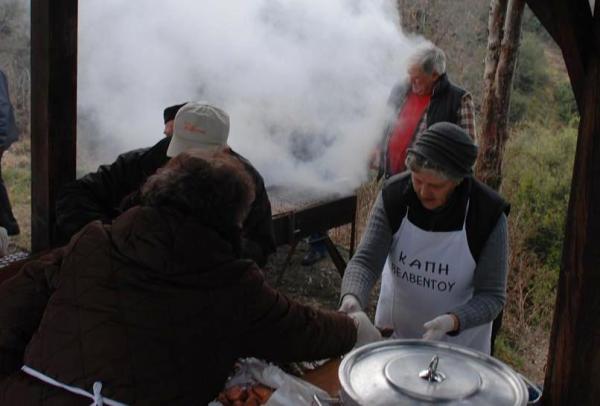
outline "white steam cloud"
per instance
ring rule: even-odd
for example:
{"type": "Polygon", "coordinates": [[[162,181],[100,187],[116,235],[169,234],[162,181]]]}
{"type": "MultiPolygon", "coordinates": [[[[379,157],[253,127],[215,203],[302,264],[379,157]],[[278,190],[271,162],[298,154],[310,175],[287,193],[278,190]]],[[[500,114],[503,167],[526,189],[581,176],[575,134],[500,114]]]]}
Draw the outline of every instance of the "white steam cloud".
{"type": "Polygon", "coordinates": [[[253,163],[269,184],[298,184],[327,189],[356,187],[366,178],[369,153],[380,137],[387,113],[386,102],[391,86],[405,75],[405,61],[420,40],[406,37],[399,29],[395,0],[176,0],[167,2],[156,0],[85,0],[79,4],[79,102],[80,124],[81,144],[102,149],[95,156],[106,162],[125,150],[152,145],[162,137],[162,111],[164,107],[192,100],[203,100],[221,107],[229,113],[231,121],[229,144],[253,163]]]}

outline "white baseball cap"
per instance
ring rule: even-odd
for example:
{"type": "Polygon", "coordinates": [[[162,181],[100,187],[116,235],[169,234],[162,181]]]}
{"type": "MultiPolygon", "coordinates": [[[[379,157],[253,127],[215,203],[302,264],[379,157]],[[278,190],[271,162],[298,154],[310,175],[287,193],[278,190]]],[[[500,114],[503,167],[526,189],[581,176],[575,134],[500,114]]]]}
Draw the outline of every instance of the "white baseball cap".
{"type": "Polygon", "coordinates": [[[173,134],[166,155],[169,157],[173,157],[189,149],[195,148],[207,150],[216,150],[226,145],[229,131],[229,117],[227,113],[220,108],[201,102],[189,102],[182,107],[177,113],[174,120],[174,127],[173,134]]]}

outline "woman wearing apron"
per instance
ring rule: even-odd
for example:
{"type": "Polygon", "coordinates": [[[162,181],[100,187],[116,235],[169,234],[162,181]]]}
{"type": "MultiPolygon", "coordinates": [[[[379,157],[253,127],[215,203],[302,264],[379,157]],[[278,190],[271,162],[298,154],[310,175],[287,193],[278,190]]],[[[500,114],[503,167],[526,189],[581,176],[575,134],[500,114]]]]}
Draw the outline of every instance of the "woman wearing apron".
{"type": "Polygon", "coordinates": [[[472,170],[477,154],[477,147],[463,129],[451,123],[436,123],[424,132],[409,149],[406,162],[408,171],[391,178],[386,182],[372,210],[368,225],[356,254],[349,263],[342,282],[342,311],[355,311],[368,305],[369,294],[377,279],[382,276],[381,288],[374,324],[381,329],[393,329],[393,338],[423,338],[460,344],[490,354],[491,323],[505,303],[507,268],[507,218],[509,205],[494,191],[472,177],[472,170]]]}

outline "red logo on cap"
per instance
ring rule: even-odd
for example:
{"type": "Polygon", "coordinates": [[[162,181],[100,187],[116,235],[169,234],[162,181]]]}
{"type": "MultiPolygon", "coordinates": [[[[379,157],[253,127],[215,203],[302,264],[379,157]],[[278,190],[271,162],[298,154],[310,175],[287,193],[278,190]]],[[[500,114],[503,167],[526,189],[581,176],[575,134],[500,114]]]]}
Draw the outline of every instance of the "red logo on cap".
{"type": "Polygon", "coordinates": [[[200,133],[205,134],[206,132],[205,130],[199,127],[198,127],[191,123],[187,122],[184,123],[184,128],[186,131],[200,133]]]}

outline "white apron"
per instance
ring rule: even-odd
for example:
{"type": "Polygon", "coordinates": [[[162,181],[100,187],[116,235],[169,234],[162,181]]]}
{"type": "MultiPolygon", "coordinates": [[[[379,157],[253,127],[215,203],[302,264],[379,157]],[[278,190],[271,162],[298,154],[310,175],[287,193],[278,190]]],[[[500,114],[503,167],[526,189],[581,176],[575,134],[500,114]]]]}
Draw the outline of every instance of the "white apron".
{"type": "MultiPolygon", "coordinates": [[[[432,232],[423,230],[411,223],[405,215],[398,230],[394,235],[390,251],[383,272],[380,294],[375,317],[375,325],[381,328],[394,328],[393,338],[421,338],[425,331],[422,324],[467,302],[473,296],[473,278],[476,264],[469,249],[464,220],[462,230],[446,232],[432,232]]],[[[441,341],[459,344],[489,354],[492,322],[462,331],[456,336],[445,335],[441,341]]]]}

